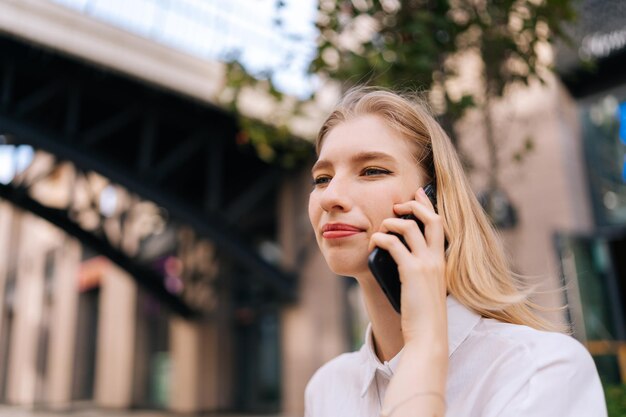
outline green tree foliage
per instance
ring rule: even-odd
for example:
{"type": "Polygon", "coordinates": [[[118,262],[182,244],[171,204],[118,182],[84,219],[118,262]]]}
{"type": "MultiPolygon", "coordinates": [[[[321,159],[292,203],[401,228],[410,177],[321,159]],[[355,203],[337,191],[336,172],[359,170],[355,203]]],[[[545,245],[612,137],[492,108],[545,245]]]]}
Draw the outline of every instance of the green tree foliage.
{"type": "Polygon", "coordinates": [[[607,404],[608,413],[609,417],[626,417],[626,385],[609,385],[604,387],[607,404]]]}
{"type": "MultiPolygon", "coordinates": [[[[498,148],[492,115],[492,103],[504,95],[509,86],[520,83],[528,85],[533,79],[543,83],[550,65],[542,57],[542,50],[559,38],[566,39],[563,29],[564,24],[573,20],[575,15],[572,0],[410,0],[402,2],[398,0],[320,0],[318,27],[320,31],[319,53],[312,65],[312,71],[325,78],[340,80],[347,86],[363,82],[393,88],[426,89],[440,94],[431,97],[434,110],[439,114],[440,121],[456,144],[453,124],[462,117],[468,108],[475,107],[481,112],[489,161],[488,171],[489,183],[481,201],[496,224],[503,227],[512,227],[515,223],[515,214],[498,182],[499,172],[498,148]],[[454,83],[463,69],[459,67],[469,57],[478,58],[480,71],[473,85],[465,92],[454,91],[454,83]],[[459,59],[464,54],[466,59],[459,59]]],[[[521,148],[512,155],[512,159],[518,162],[533,149],[532,139],[527,139],[521,148]]]]}
{"type": "MultiPolygon", "coordinates": [[[[477,106],[483,112],[488,146],[492,155],[493,177],[497,177],[497,161],[495,157],[495,143],[489,103],[503,95],[508,86],[517,83],[527,84],[534,79],[543,82],[546,66],[540,59],[541,46],[553,43],[556,38],[564,38],[563,25],[574,18],[572,0],[320,0],[317,26],[320,32],[317,54],[311,65],[310,72],[319,76],[321,80],[337,80],[345,89],[355,84],[367,83],[386,87],[436,91],[440,92],[438,102],[432,103],[447,131],[454,137],[452,126],[468,108],[477,106]],[[460,73],[458,55],[469,52],[480,58],[482,77],[476,81],[477,89],[460,94],[450,91],[449,85],[460,73]]],[[[257,135],[248,134],[249,141],[266,154],[279,159],[290,152],[284,138],[284,128],[280,127],[282,133],[274,136],[270,130],[257,128],[257,135]],[[267,152],[267,148],[273,148],[277,137],[281,153],[267,152]]],[[[236,90],[257,81],[238,70],[232,73],[230,87],[236,90]]],[[[280,99],[280,95],[267,78],[264,82],[269,93],[280,99]]],[[[533,145],[525,144],[522,150],[514,155],[519,161],[533,145]]],[[[241,124],[250,127],[257,122],[248,120],[241,124]]],[[[289,157],[292,164],[297,158],[289,157]]],[[[304,155],[299,145],[299,154],[304,155]]]]}
{"type": "Polygon", "coordinates": [[[571,0],[412,0],[401,2],[397,0],[321,0],[318,24],[320,35],[318,55],[312,65],[312,71],[328,78],[342,80],[349,84],[363,82],[389,87],[402,87],[422,89],[443,88],[445,103],[439,110],[454,121],[463,115],[464,110],[483,102],[485,92],[492,97],[502,97],[507,86],[517,82],[528,84],[532,79],[543,80],[539,55],[540,45],[552,43],[555,39],[564,37],[563,24],[573,20],[574,12],[571,0]],[[483,85],[482,98],[473,93],[454,96],[447,89],[448,82],[458,77],[459,53],[474,51],[483,63],[483,79],[478,81],[483,85]]]}

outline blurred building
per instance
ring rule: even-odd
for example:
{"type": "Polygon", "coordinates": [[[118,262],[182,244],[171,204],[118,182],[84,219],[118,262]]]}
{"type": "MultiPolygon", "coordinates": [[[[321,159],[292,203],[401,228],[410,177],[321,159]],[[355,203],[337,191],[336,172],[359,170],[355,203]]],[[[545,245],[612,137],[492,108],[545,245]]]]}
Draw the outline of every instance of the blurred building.
{"type": "Polygon", "coordinates": [[[557,69],[563,82],[576,104],[577,117],[576,136],[581,151],[585,177],[583,182],[589,207],[590,228],[572,231],[559,230],[555,240],[564,282],[568,284],[568,301],[572,306],[569,317],[579,338],[585,340],[606,383],[626,382],[626,254],[626,74],[626,3],[618,1],[585,0],[579,4],[579,20],[569,31],[575,47],[560,47],[556,57],[557,69]]]}
{"type": "MultiPolygon", "coordinates": [[[[10,404],[63,410],[81,407],[118,408],[160,408],[182,412],[217,411],[283,412],[296,415],[302,411],[304,386],[318,365],[348,348],[343,308],[344,284],[330,274],[318,252],[306,218],[308,173],[287,172],[263,162],[244,146],[239,147],[235,117],[217,106],[224,84],[224,66],[90,17],[87,8],[79,11],[48,0],[8,1],[0,2],[0,49],[5,59],[0,67],[2,83],[0,114],[2,173],[0,218],[2,242],[0,281],[0,401],[10,404]]],[[[193,1],[171,6],[189,27],[197,27],[200,20],[211,16],[227,33],[239,30],[241,16],[208,13],[193,1]]],[[[253,97],[240,105],[256,118],[255,106],[267,113],[267,101],[259,105],[253,97]]],[[[274,40],[263,33],[253,40],[275,48],[274,40]]]]}
{"type": "MultiPolygon", "coordinates": [[[[365,321],[357,287],[331,273],[320,255],[306,215],[310,183],[308,164],[294,171],[277,171],[227,144],[235,141],[234,116],[218,108],[224,67],[159,44],[47,0],[0,0],[0,52],[10,57],[0,68],[0,133],[14,153],[27,144],[37,147],[26,169],[15,168],[11,183],[0,188],[0,402],[64,410],[84,406],[108,408],[161,408],[181,412],[224,411],[281,412],[287,415],[302,415],[304,386],[317,367],[340,353],[360,346],[365,321]],[[200,120],[209,120],[211,136],[225,131],[224,148],[210,148],[208,160],[191,127],[200,120]],[[95,123],[99,113],[109,116],[97,129],[85,129],[76,108],[89,109],[92,102],[99,104],[83,123],[95,123]],[[68,101],[56,101],[54,78],[79,80],[64,92],[68,101]],[[110,157],[118,166],[80,157],[85,149],[110,157]],[[161,138],[147,154],[132,150],[151,143],[151,134],[161,138]],[[205,167],[218,166],[225,174],[213,182],[205,167]],[[65,141],[47,142],[39,137],[57,130],[65,141]],[[72,107],[74,91],[92,98],[72,107]],[[82,226],[75,238],[62,224],[82,226]],[[155,277],[141,268],[148,263],[161,273],[155,277]],[[33,89],[13,81],[22,77],[36,85],[33,89]],[[93,139],[80,142],[82,128],[93,139]],[[113,112],[133,103],[132,112],[113,112]],[[127,178],[117,167],[129,168],[127,178]],[[159,191],[177,198],[164,199],[159,191]],[[216,203],[215,189],[223,201],[216,203]],[[56,114],[67,104],[68,112],[56,114]]],[[[575,333],[596,356],[606,382],[625,380],[623,227],[626,199],[624,177],[626,113],[625,44],[620,41],[625,24],[613,13],[584,28],[579,43],[598,55],[598,73],[586,73],[572,60],[559,57],[564,83],[554,77],[547,85],[514,91],[494,108],[497,133],[508,145],[502,148],[502,193],[512,209],[501,232],[517,270],[539,286],[537,302],[554,309],[546,314],[554,321],[573,322],[575,333]],[[520,165],[511,161],[530,136],[534,145],[520,165]]],[[[477,190],[484,189],[486,161],[479,117],[471,114],[459,127],[461,145],[477,166],[471,177],[477,190]]]]}
{"type": "MultiPolygon", "coordinates": [[[[626,278],[624,266],[624,207],[625,163],[626,59],[626,6],[623,2],[586,0],[578,3],[579,17],[574,26],[567,28],[573,45],[557,44],[554,59],[557,76],[548,76],[546,85],[513,88],[493,106],[495,134],[499,144],[498,153],[503,225],[500,230],[516,271],[524,276],[527,282],[537,286],[535,301],[549,309],[545,314],[554,321],[570,324],[574,336],[585,344],[593,355],[603,380],[607,384],[624,382],[626,378],[626,305],[626,278]]],[[[472,163],[471,178],[477,192],[487,187],[490,169],[482,115],[472,111],[457,127],[461,147],[472,163]]],[[[467,83],[471,82],[474,63],[469,58],[466,63],[467,83]]]]}

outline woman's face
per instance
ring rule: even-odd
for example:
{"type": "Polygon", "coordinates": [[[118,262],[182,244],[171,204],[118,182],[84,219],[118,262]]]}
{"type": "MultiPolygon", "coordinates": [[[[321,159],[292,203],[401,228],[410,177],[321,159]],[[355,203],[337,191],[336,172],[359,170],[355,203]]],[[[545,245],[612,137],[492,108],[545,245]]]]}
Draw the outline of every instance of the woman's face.
{"type": "Polygon", "coordinates": [[[369,272],[367,264],[368,246],[371,235],[379,230],[381,222],[386,218],[395,217],[393,209],[394,204],[412,200],[417,189],[424,184],[424,176],[414,159],[415,145],[387,126],[382,118],[374,115],[365,115],[342,123],[334,127],[324,139],[318,160],[312,170],[314,185],[309,202],[309,216],[320,248],[330,268],[337,274],[356,277],[369,272]]]}

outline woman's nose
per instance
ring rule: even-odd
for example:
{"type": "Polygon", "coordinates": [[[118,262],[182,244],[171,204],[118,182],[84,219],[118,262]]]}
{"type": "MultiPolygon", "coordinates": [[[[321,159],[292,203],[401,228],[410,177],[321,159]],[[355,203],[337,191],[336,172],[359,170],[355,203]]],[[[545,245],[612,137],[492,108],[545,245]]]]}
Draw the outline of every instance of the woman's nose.
{"type": "Polygon", "coordinates": [[[328,212],[333,211],[348,211],[351,206],[347,184],[341,178],[333,177],[324,189],[320,200],[320,204],[323,209],[328,212]]]}

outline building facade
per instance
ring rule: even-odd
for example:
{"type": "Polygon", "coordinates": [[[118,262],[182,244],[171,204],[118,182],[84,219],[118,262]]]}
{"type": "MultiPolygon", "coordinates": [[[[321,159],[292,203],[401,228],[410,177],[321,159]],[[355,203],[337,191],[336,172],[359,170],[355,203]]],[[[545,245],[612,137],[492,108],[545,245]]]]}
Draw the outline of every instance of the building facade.
{"type": "MultiPolygon", "coordinates": [[[[298,273],[297,296],[292,302],[261,304],[245,285],[224,286],[218,294],[218,308],[200,319],[190,320],[180,317],[143,289],[129,273],[45,221],[0,199],[0,401],[10,404],[63,410],[86,406],[111,409],[158,408],[179,412],[224,411],[274,412],[292,416],[303,415],[305,384],[319,366],[341,353],[359,347],[367,321],[357,288],[348,278],[334,276],[320,255],[307,215],[310,163],[303,166],[281,179],[279,191],[273,195],[270,225],[272,240],[259,250],[284,269],[298,273]]],[[[626,193],[623,189],[626,134],[626,79],[579,98],[554,77],[546,84],[512,91],[493,107],[500,148],[501,186],[516,214],[515,225],[500,231],[515,271],[536,287],[535,300],[547,308],[546,317],[556,322],[573,324],[575,334],[595,354],[606,382],[626,379],[624,340],[624,283],[623,248],[626,193]],[[533,148],[519,164],[513,156],[530,142],[533,148]]],[[[76,39],[60,38],[63,52],[102,66],[111,65],[111,45],[121,44],[136,60],[114,60],[115,70],[134,78],[148,77],[150,83],[178,91],[195,100],[214,100],[220,83],[203,84],[208,72],[218,77],[219,69],[99,25],[89,26],[76,20],[76,27],[90,33],[100,47],[87,50],[76,39]]],[[[469,174],[477,193],[485,189],[489,167],[479,114],[471,114],[457,127],[460,146],[476,167],[469,174]]],[[[4,2],[1,16],[16,16],[32,5],[49,23],[26,35],[5,22],[13,35],[51,39],[61,20],[77,18],[61,8],[37,0],[20,2],[4,2]]],[[[68,187],[61,173],[41,191],[52,201],[68,187]]],[[[224,276],[235,282],[241,266],[231,263],[224,266],[224,276]]]]}

